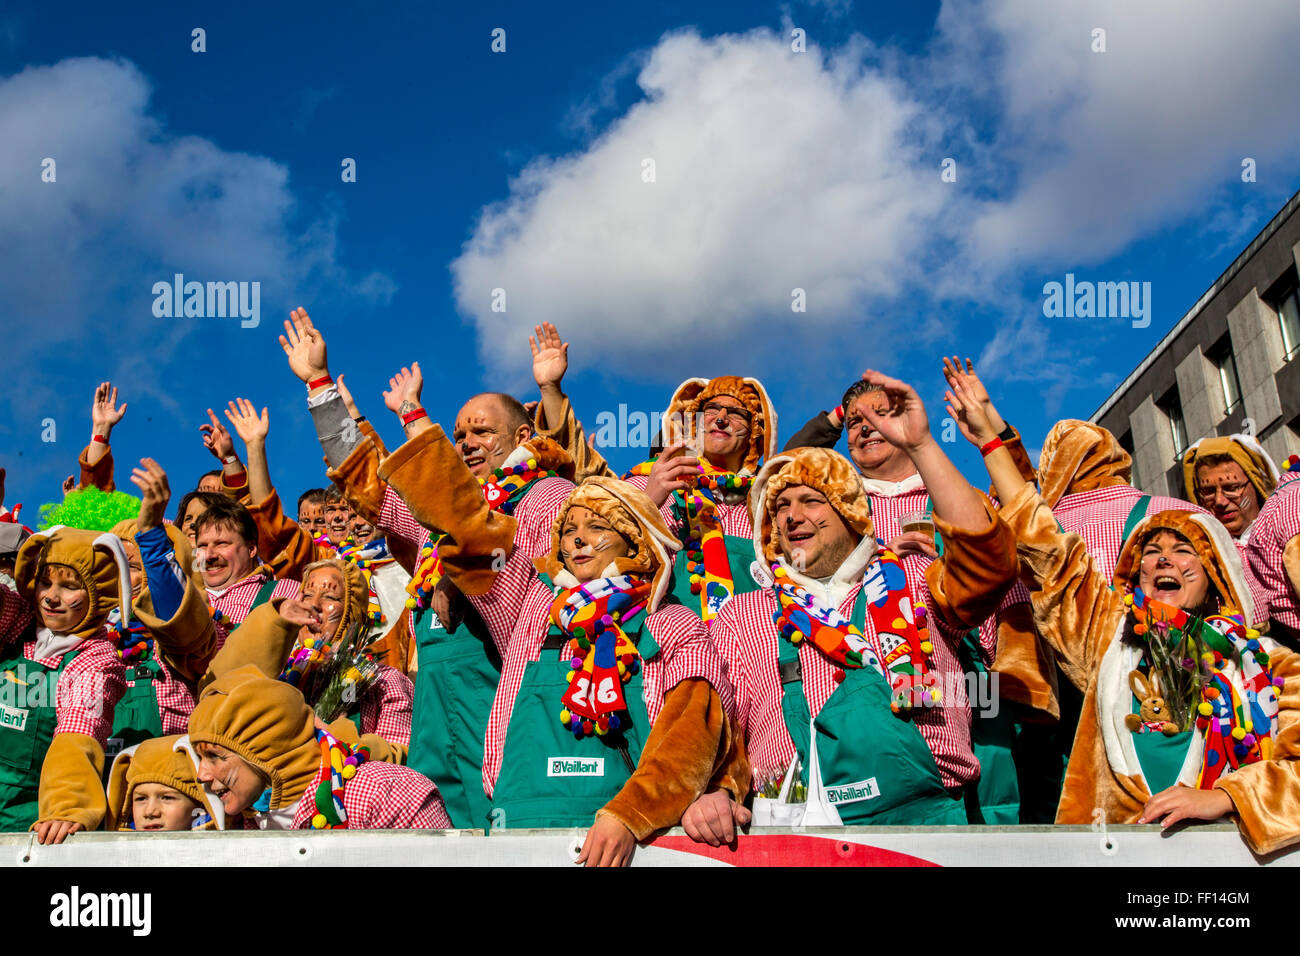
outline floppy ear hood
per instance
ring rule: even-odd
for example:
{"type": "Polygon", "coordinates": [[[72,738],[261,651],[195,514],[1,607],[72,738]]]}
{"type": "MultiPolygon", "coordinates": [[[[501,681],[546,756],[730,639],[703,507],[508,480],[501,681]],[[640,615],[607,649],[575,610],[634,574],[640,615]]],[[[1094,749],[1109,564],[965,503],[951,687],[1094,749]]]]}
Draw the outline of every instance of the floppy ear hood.
{"type": "Polygon", "coordinates": [[[561,531],[569,510],[574,507],[585,507],[600,514],[633,543],[635,554],[613,562],[618,573],[634,573],[652,576],[651,596],[647,604],[647,613],[654,613],[668,589],[675,552],[681,548],[681,543],[670,531],[661,513],[643,491],[624,481],[598,475],[588,477],[574,491],[562,507],[552,527],[551,547],[547,555],[534,560],[534,566],[560,586],[572,586],[576,581],[565,567],[560,557],[561,531]]]}
{"type": "Polygon", "coordinates": [[[1056,423],[1045,438],[1039,462],[1038,476],[1042,497],[1049,507],[1054,507],[1066,495],[1116,485],[1128,484],[1131,477],[1132,459],[1109,430],[1093,423],[1076,420],[1063,420],[1056,423]]]}
{"type": "Polygon", "coordinates": [[[1217,455],[1228,455],[1241,467],[1247,478],[1258,493],[1261,503],[1269,497],[1275,489],[1280,473],[1276,464],[1254,437],[1243,433],[1228,436],[1218,436],[1201,439],[1191,445],[1183,456],[1183,472],[1187,499],[1196,503],[1196,461],[1204,456],[1217,455]]]}
{"type": "MultiPolygon", "coordinates": [[[[14,577],[26,599],[34,605],[38,573],[43,559],[45,564],[57,564],[72,568],[86,588],[89,600],[86,613],[71,633],[86,639],[92,636],[105,624],[110,612],[118,605],[121,595],[130,596],[129,569],[121,541],[110,532],[85,531],[58,526],[32,535],[19,549],[14,577]]],[[[127,599],[123,608],[123,624],[129,624],[131,601],[127,599]]]]}
{"type": "Polygon", "coordinates": [[[1168,510],[1145,516],[1135,527],[1123,544],[1112,581],[1116,590],[1122,592],[1131,584],[1136,583],[1139,574],[1142,546],[1152,534],[1160,530],[1172,531],[1194,544],[1209,577],[1225,604],[1222,614],[1231,610],[1240,611],[1247,626],[1254,623],[1254,601],[1246,581],[1239,550],[1226,529],[1214,517],[1195,512],[1168,510]]]}
{"type": "Polygon", "coordinates": [[[775,409],[762,383],[753,377],[721,376],[710,380],[692,378],[685,381],[676,389],[664,414],[662,429],[665,446],[687,439],[696,440],[695,434],[700,408],[711,398],[721,395],[728,395],[743,405],[751,415],[748,451],[740,469],[742,473],[755,474],[761,461],[777,453],[777,419],[775,409]]]}
{"type": "Polygon", "coordinates": [[[859,473],[850,461],[831,449],[807,447],[792,450],[767,460],[751,487],[750,501],[756,559],[766,567],[781,557],[773,516],[776,498],[787,487],[804,484],[823,494],[852,530],[861,537],[874,536],[874,527],[871,517],[870,504],[859,473]]]}

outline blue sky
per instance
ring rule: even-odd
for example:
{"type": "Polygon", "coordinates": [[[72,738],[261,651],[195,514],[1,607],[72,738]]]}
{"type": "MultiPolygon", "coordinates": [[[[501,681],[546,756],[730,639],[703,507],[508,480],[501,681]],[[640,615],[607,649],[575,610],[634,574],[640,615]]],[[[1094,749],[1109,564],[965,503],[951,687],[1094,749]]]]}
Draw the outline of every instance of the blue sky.
{"type": "MultiPolygon", "coordinates": [[[[531,397],[526,337],[534,322],[553,319],[572,343],[569,391],[589,426],[603,410],[660,411],[674,384],[689,375],[752,374],[767,383],[787,436],[871,365],[915,383],[939,428],[942,353],[975,356],[1002,410],[1035,449],[1055,419],[1088,416],[1300,185],[1300,129],[1292,120],[1300,14],[1293,2],[1043,4],[1037,0],[897,4],[815,3],[489,5],[221,4],[125,14],[82,2],[51,7],[21,0],[0,11],[0,372],[0,465],[8,470],[7,504],[51,501],[87,439],[94,384],[111,377],[130,408],[113,441],[121,483],[141,455],[160,459],[178,496],[212,465],[197,426],[237,394],[270,408],[272,476],[287,498],[324,481],[318,443],[275,337],[290,308],[306,306],[327,335],[332,361],[393,447],[401,434],[378,395],[394,369],[419,359],[432,416],[449,423],[465,396],[492,387],[531,397]],[[1070,272],[1082,280],[1151,282],[1152,320],[1044,318],[1042,286],[1070,272]],[[152,286],[180,271],[188,280],[261,282],[261,321],[154,317],[152,286]],[[343,158],[357,160],[357,182],[340,181],[343,158]],[[1256,160],[1256,182],[1241,182],[1242,158],[1256,160]],[[206,30],[206,53],[191,52],[193,28],[206,30]],[[40,181],[44,158],[56,159],[56,182],[40,181]],[[791,312],[793,289],[804,289],[807,312],[791,312]],[[956,160],[956,182],[941,181],[943,159],[956,160]],[[506,289],[506,312],[490,310],[495,288],[506,289]],[[506,52],[491,52],[496,27],[506,30],[506,52]],[[42,442],[44,420],[55,419],[56,441],[42,442]],[[1106,51],[1094,51],[1093,29],[1105,29],[1106,51]]],[[[949,446],[962,470],[983,484],[977,453],[962,444],[949,446]]],[[[606,449],[620,468],[639,460],[638,448],[606,449]]]]}

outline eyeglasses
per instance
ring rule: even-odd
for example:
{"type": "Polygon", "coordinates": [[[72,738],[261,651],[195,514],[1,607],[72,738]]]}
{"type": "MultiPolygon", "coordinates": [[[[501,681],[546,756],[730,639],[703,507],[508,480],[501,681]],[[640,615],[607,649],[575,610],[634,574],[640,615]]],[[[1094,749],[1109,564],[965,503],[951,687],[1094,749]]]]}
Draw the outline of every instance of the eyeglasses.
{"type": "Polygon", "coordinates": [[[738,406],[725,406],[714,402],[710,402],[701,407],[701,415],[708,416],[726,417],[736,424],[747,425],[752,421],[752,415],[748,410],[738,406]]]}
{"type": "Polygon", "coordinates": [[[1198,485],[1196,490],[1197,496],[1201,503],[1211,503],[1215,501],[1220,493],[1233,502],[1239,501],[1251,486],[1249,482],[1240,482],[1236,483],[1228,483],[1217,485],[1198,485]]]}

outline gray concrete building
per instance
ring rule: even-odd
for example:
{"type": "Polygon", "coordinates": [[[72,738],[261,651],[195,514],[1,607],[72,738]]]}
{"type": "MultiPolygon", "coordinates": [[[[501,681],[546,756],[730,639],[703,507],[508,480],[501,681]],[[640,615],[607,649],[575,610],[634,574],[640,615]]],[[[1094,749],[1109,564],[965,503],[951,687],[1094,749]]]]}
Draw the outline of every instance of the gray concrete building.
{"type": "Polygon", "coordinates": [[[1252,432],[1280,466],[1289,455],[1300,451],[1300,348],[1300,193],[1295,194],[1174,327],[1113,392],[1090,419],[1111,431],[1134,458],[1133,484],[1148,493],[1185,497],[1180,454],[1193,442],[1203,437],[1252,432]]]}

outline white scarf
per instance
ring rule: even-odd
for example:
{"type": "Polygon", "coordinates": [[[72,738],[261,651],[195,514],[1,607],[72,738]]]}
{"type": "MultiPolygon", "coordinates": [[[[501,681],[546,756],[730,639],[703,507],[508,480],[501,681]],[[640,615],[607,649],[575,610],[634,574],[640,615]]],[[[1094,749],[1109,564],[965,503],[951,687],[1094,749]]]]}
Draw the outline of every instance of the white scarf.
{"type": "Polygon", "coordinates": [[[33,659],[40,660],[62,656],[82,643],[83,638],[74,634],[57,634],[45,627],[39,627],[36,632],[36,642],[33,659]]]}
{"type": "Polygon", "coordinates": [[[862,483],[868,493],[891,498],[910,492],[926,489],[919,472],[915,472],[899,482],[891,482],[862,476],[862,483]]]}

